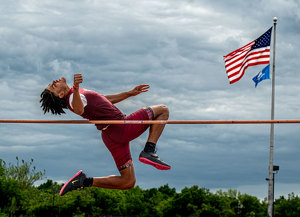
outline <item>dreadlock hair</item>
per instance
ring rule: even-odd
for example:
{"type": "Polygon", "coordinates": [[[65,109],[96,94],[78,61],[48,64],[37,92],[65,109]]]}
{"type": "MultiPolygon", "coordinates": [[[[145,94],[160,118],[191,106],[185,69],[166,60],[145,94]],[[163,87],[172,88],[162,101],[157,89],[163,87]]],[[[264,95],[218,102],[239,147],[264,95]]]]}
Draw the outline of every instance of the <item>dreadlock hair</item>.
{"type": "Polygon", "coordinates": [[[65,99],[64,98],[60,98],[53,93],[46,89],[40,94],[41,99],[40,101],[42,109],[43,109],[44,113],[51,111],[53,115],[54,114],[57,115],[57,114],[60,115],[66,112],[62,109],[65,108],[67,108],[67,104],[65,99]]]}

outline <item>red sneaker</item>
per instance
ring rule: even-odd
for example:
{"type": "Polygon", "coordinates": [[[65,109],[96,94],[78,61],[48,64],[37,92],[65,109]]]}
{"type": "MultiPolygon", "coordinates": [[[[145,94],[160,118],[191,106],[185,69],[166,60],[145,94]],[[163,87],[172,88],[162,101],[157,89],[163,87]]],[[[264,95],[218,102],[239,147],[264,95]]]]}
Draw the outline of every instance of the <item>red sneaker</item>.
{"type": "Polygon", "coordinates": [[[166,163],[160,159],[156,153],[154,152],[147,152],[143,151],[140,153],[139,160],[139,161],[146,164],[151,165],[160,170],[167,170],[171,169],[171,166],[166,163]]]}

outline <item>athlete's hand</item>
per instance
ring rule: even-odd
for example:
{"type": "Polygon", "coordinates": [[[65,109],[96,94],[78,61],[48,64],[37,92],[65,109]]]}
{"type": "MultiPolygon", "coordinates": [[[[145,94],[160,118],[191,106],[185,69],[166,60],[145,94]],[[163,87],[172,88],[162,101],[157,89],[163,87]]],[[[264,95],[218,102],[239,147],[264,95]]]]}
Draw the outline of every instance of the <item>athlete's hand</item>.
{"type": "Polygon", "coordinates": [[[82,75],[83,74],[74,74],[74,83],[73,83],[75,87],[79,87],[79,84],[82,83],[83,80],[82,75]]]}
{"type": "Polygon", "coordinates": [[[147,92],[150,87],[149,85],[143,84],[144,85],[139,85],[134,88],[133,89],[129,91],[131,96],[135,96],[141,93],[146,92],[147,92]]]}

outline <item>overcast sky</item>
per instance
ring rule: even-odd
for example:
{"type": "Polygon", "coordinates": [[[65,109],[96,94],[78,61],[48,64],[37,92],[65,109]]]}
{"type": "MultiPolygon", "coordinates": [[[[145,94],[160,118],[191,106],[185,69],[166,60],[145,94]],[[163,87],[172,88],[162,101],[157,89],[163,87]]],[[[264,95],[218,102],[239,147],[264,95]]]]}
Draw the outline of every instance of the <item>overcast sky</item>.
{"type": "MultiPolygon", "coordinates": [[[[63,116],[44,115],[39,105],[39,94],[52,80],[65,76],[70,85],[74,73],[83,73],[84,81],[81,87],[105,94],[119,93],[130,89],[139,84],[147,84],[151,86],[148,92],[120,103],[116,106],[127,115],[145,106],[163,104],[170,108],[170,120],[215,120],[270,119],[271,95],[271,80],[265,80],[255,88],[252,79],[264,66],[249,67],[240,82],[230,85],[225,72],[223,56],[259,37],[273,25],[273,16],[278,17],[276,52],[276,86],[275,119],[300,119],[299,107],[300,77],[299,69],[300,3],[295,0],[260,0],[244,1],[230,0],[226,1],[192,0],[122,0],[116,1],[94,0],[22,0],[8,1],[0,0],[0,119],[81,119],[69,111],[63,116]]],[[[267,197],[269,183],[265,180],[268,176],[270,125],[167,125],[157,146],[159,156],[173,167],[170,171],[160,171],[137,160],[147,138],[147,132],[130,144],[137,178],[136,184],[143,188],[158,187],[167,183],[178,190],[195,185],[211,189],[233,189],[262,198],[267,197]]],[[[64,183],[81,168],[89,176],[104,176],[118,173],[112,157],[101,140],[100,132],[92,125],[0,124],[0,158],[8,162],[15,162],[15,156],[29,161],[32,157],[38,169],[45,169],[47,178],[64,183]]],[[[300,125],[275,125],[274,164],[281,167],[275,178],[275,197],[293,192],[300,195],[300,133],[300,125]]]]}

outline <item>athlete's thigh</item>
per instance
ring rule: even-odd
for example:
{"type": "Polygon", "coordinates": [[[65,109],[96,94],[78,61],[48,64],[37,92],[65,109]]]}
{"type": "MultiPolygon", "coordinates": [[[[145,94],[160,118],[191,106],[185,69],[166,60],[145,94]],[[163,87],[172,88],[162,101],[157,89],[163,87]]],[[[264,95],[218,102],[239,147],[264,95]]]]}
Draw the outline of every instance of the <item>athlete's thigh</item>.
{"type": "MultiPolygon", "coordinates": [[[[149,126],[148,124],[126,124],[125,127],[124,134],[123,136],[125,140],[130,141],[138,137],[143,133],[146,131],[149,126]]],[[[149,120],[149,116],[146,110],[145,109],[141,109],[126,117],[126,120],[149,120]]]]}

